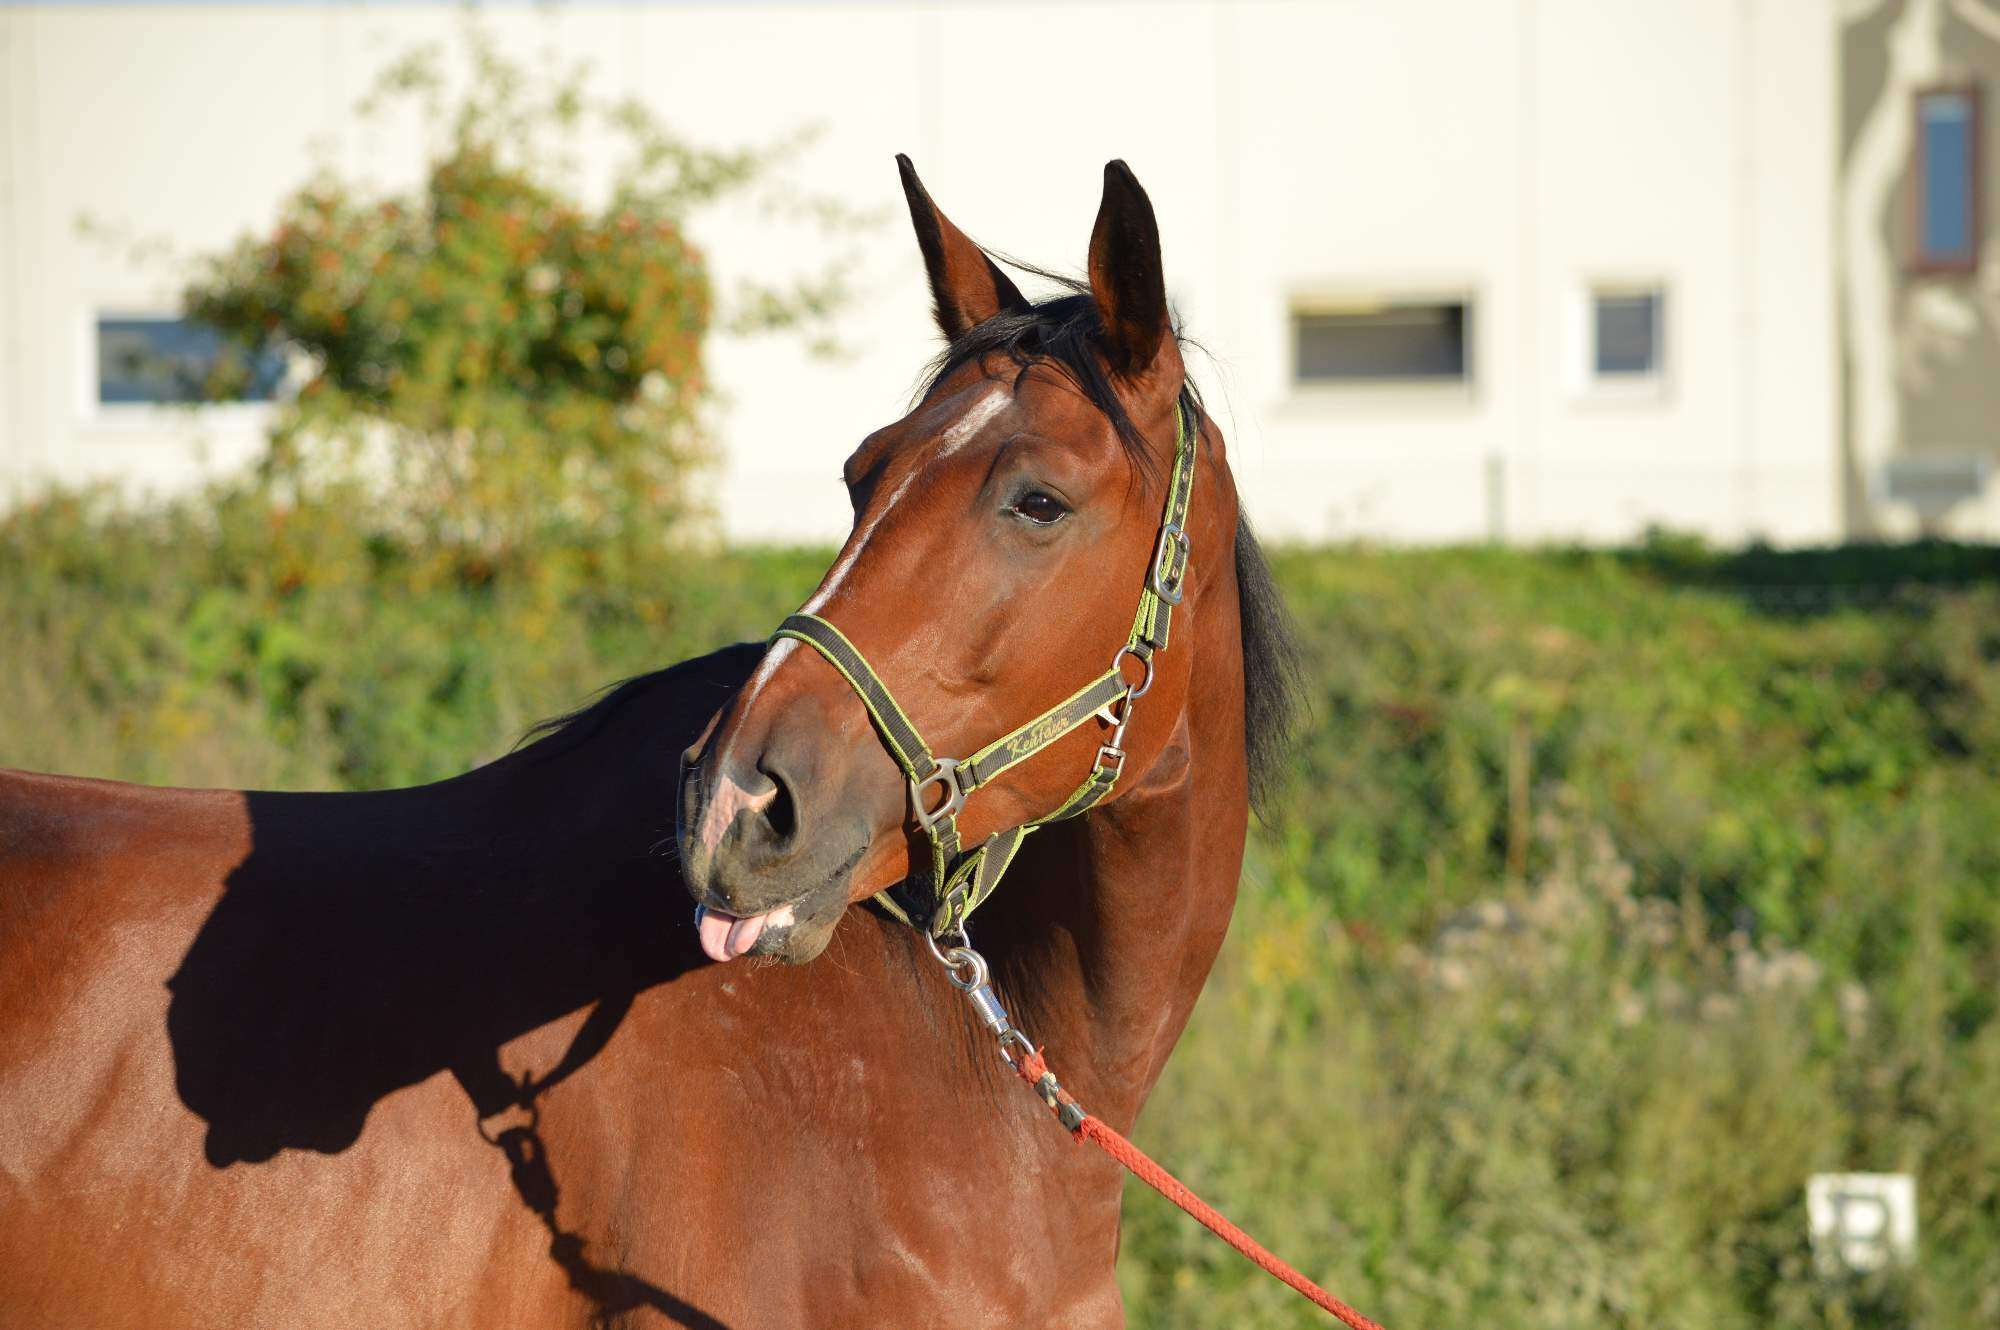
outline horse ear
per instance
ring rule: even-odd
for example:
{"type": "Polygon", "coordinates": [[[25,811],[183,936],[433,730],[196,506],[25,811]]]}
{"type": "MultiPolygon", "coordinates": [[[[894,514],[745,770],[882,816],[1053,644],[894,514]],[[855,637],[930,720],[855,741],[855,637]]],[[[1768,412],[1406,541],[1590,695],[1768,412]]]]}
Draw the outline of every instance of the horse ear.
{"type": "Polygon", "coordinates": [[[934,299],[935,318],[947,339],[953,339],[996,314],[1028,309],[1028,302],[1002,270],[937,208],[922,185],[907,154],[896,156],[915,232],[925,262],[934,299]]]}
{"type": "Polygon", "coordinates": [[[1148,197],[1124,160],[1113,160],[1104,169],[1104,191],[1089,250],[1089,281],[1104,330],[1104,352],[1113,372],[1130,378],[1150,369],[1171,329],[1157,223],[1148,197]]]}

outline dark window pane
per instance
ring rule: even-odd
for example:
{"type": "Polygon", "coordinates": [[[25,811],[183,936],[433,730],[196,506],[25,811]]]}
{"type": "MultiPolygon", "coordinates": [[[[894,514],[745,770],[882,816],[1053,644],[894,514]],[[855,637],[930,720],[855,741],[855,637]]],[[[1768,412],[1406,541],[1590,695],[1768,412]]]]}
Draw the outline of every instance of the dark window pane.
{"type": "Polygon", "coordinates": [[[1969,265],[1975,258],[1974,208],[1975,192],[1975,98],[1967,91],[1925,93],[1919,99],[1919,162],[1917,236],[1920,260],[1926,264],[1969,265]]]}
{"type": "Polygon", "coordinates": [[[251,358],[210,328],[175,318],[101,318],[97,321],[98,399],[103,404],[174,404],[221,400],[268,401],[274,396],[284,373],[283,356],[271,350],[251,358]]]}
{"type": "Polygon", "coordinates": [[[1598,294],[1594,298],[1595,350],[1595,372],[1601,376],[1646,375],[1658,372],[1660,364],[1659,329],[1661,296],[1656,292],[1632,294],[1598,294]]]}
{"type": "Polygon", "coordinates": [[[1467,373],[1467,306],[1462,302],[1426,304],[1404,304],[1353,312],[1300,314],[1296,316],[1297,378],[1301,382],[1371,380],[1463,380],[1467,373]]]}

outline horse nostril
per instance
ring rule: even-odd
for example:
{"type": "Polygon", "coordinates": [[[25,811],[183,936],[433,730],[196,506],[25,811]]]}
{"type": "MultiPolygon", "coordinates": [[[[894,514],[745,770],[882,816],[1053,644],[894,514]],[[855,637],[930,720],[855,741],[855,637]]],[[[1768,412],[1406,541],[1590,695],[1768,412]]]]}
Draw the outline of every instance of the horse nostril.
{"type": "Polygon", "coordinates": [[[759,766],[759,771],[775,786],[775,792],[761,811],[775,839],[781,842],[790,840],[796,831],[797,812],[790,782],[782,773],[759,766]]]}

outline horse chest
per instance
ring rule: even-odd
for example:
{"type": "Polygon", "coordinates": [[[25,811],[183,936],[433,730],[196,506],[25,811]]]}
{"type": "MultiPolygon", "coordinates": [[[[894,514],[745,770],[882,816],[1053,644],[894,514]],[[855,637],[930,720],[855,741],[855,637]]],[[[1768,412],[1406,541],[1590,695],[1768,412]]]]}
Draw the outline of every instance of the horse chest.
{"type": "Polygon", "coordinates": [[[679,1022],[665,1049],[636,1031],[591,1069],[596,1100],[615,1082],[618,1102],[645,1104],[644,1114],[598,1121],[631,1148],[621,1154],[591,1130],[563,1141],[561,1122],[589,1120],[584,1085],[560,1087],[545,1104],[553,1168],[568,1176],[563,1160],[623,1159],[622,1168],[589,1167],[564,1183],[563,1211],[599,1250],[620,1252],[624,1269],[730,1326],[1118,1325],[1114,1277],[1119,1188],[1118,1178],[1067,1139],[1018,1085],[969,1073],[962,1057],[925,1027],[899,1033],[875,1025],[846,1040],[824,1038],[816,1017],[799,1015],[796,1024],[766,1022],[762,1039],[745,1050],[727,1039],[728,1021],[697,1035],[679,1022]]]}

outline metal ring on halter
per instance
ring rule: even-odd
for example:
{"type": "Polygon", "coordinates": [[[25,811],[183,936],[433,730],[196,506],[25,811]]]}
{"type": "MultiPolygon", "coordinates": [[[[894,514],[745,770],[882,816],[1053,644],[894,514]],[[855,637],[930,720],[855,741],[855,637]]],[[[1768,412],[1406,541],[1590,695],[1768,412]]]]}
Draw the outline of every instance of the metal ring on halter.
{"type": "MultiPolygon", "coordinates": [[[[934,958],[941,964],[950,969],[952,963],[938,943],[937,937],[925,929],[924,940],[934,958]]],[[[969,937],[962,927],[956,931],[960,941],[959,945],[969,947],[969,937]]]]}
{"type": "Polygon", "coordinates": [[[959,774],[961,765],[957,759],[934,758],[934,770],[920,779],[913,777],[908,778],[909,793],[914,817],[922,830],[928,834],[937,822],[956,816],[963,809],[966,793],[959,774]],[[942,787],[945,799],[934,808],[928,806],[927,792],[934,787],[942,787]]]}
{"type": "Polygon", "coordinates": [[[948,981],[961,990],[968,992],[987,985],[990,980],[989,966],[982,955],[968,948],[954,947],[945,952],[948,981]],[[969,977],[961,977],[961,966],[969,973],[969,977]]]}
{"type": "Polygon", "coordinates": [[[924,929],[924,940],[936,960],[947,969],[947,979],[962,990],[969,990],[988,978],[988,970],[984,958],[970,948],[969,937],[961,926],[957,931],[961,943],[947,949],[941,948],[935,936],[924,929]],[[975,977],[969,981],[961,980],[959,974],[962,969],[970,969],[975,977]]]}
{"type": "Polygon", "coordinates": [[[1152,685],[1154,677],[1154,664],[1150,653],[1144,652],[1130,642],[1121,647],[1114,656],[1112,667],[1122,680],[1122,660],[1129,655],[1140,660],[1144,669],[1144,674],[1140,683],[1135,687],[1127,685],[1128,698],[1135,699],[1144,695],[1152,685]]]}

